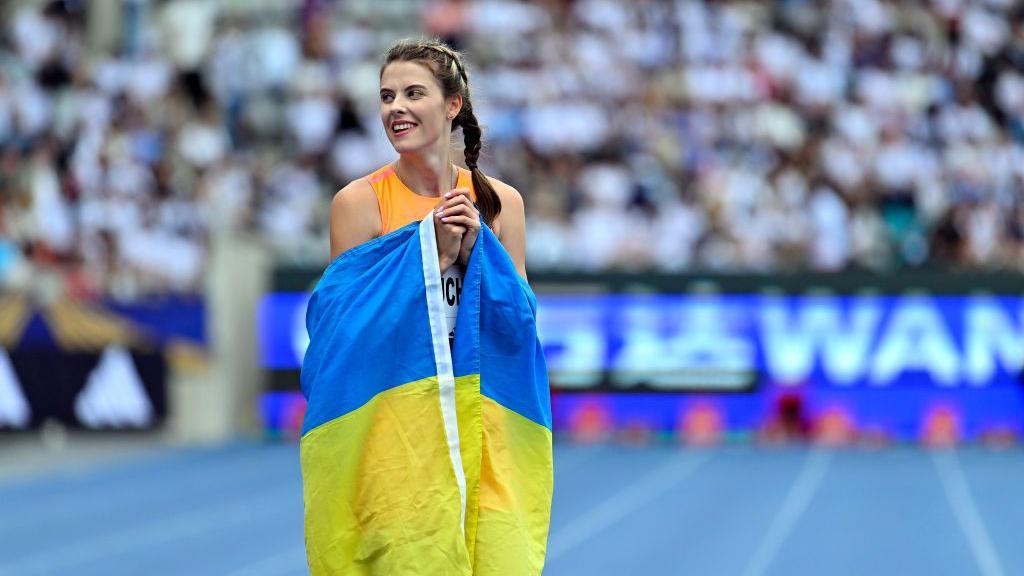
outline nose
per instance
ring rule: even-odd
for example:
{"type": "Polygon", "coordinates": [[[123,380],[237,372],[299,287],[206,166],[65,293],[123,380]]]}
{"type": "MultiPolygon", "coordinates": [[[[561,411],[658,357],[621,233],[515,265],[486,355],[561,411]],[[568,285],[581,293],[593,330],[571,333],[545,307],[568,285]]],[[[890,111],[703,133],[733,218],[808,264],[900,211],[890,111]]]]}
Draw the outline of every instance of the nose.
{"type": "Polygon", "coordinates": [[[385,105],[387,110],[389,111],[391,115],[402,114],[406,113],[407,109],[405,100],[400,96],[395,96],[391,102],[385,105]]]}

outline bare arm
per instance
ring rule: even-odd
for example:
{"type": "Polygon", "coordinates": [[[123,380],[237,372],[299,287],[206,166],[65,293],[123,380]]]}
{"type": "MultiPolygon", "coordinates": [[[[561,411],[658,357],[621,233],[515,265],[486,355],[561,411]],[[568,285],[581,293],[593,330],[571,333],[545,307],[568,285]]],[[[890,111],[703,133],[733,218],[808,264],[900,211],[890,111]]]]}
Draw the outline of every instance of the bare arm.
{"type": "Polygon", "coordinates": [[[330,228],[331,260],[353,247],[355,247],[381,235],[382,227],[377,199],[370,184],[364,179],[359,179],[352,182],[336,193],[331,203],[330,228]]]}
{"type": "Polygon", "coordinates": [[[521,194],[514,188],[495,179],[490,179],[501,201],[502,209],[497,219],[496,225],[498,238],[510,256],[517,271],[523,278],[527,279],[525,260],[525,208],[521,194]]]}

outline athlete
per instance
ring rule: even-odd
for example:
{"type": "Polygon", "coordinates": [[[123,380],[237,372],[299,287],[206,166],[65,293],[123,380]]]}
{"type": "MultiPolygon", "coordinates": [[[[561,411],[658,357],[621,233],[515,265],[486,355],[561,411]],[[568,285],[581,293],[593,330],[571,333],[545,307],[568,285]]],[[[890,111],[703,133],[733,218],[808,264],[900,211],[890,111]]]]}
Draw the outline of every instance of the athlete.
{"type": "Polygon", "coordinates": [[[477,165],[481,148],[481,129],[473,110],[467,70],[461,55],[441,42],[403,40],[388,49],[380,73],[380,115],[384,130],[399,156],[396,161],[346,185],[334,197],[331,208],[330,235],[332,259],[351,248],[391,232],[431,214],[435,221],[435,233],[448,319],[449,337],[453,334],[462,274],[479,232],[481,215],[508,253],[518,273],[525,279],[525,217],[522,196],[513,187],[485,175],[477,165]],[[463,129],[465,169],[456,165],[451,145],[452,130],[463,129]]]}

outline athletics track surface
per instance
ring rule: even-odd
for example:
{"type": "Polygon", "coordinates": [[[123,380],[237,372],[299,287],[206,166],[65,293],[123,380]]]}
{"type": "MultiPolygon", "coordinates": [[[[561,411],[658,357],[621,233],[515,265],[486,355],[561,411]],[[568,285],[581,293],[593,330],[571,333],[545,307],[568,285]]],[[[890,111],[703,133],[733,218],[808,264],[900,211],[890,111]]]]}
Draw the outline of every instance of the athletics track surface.
{"type": "MultiPolygon", "coordinates": [[[[953,452],[896,447],[881,450],[733,445],[709,449],[684,449],[673,446],[574,445],[559,443],[556,447],[556,488],[546,576],[808,576],[885,575],[1013,576],[1024,574],[1024,453],[1020,448],[1000,450],[972,447],[953,452]]],[[[71,575],[296,576],[306,574],[301,535],[301,497],[296,445],[291,443],[239,443],[206,449],[162,448],[142,451],[96,464],[0,475],[0,576],[71,575]]]]}

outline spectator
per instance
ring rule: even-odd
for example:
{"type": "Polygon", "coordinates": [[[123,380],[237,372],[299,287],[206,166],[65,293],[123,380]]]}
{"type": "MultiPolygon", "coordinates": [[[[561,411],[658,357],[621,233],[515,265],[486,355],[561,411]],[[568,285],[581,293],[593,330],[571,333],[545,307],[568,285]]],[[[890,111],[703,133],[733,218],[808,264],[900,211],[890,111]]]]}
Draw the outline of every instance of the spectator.
{"type": "Polygon", "coordinates": [[[287,8],[195,0],[172,0],[134,3],[122,50],[97,54],[87,43],[86,17],[57,1],[15,9],[4,25],[0,59],[0,284],[22,284],[35,273],[64,274],[77,293],[136,297],[150,292],[198,290],[210,235],[255,232],[284,257],[320,262],[326,258],[325,209],[335,188],[387,161],[391,153],[378,124],[375,89],[379,43],[425,29],[465,48],[486,91],[477,109],[489,133],[484,165],[525,193],[530,228],[528,254],[531,269],[742,270],[877,268],[929,265],[1012,267],[1024,263],[1024,13],[1013,1],[972,0],[907,3],[893,0],[759,3],[746,0],[534,3],[506,0],[445,0],[389,3],[387,19],[357,3],[303,2],[287,8]]]}

